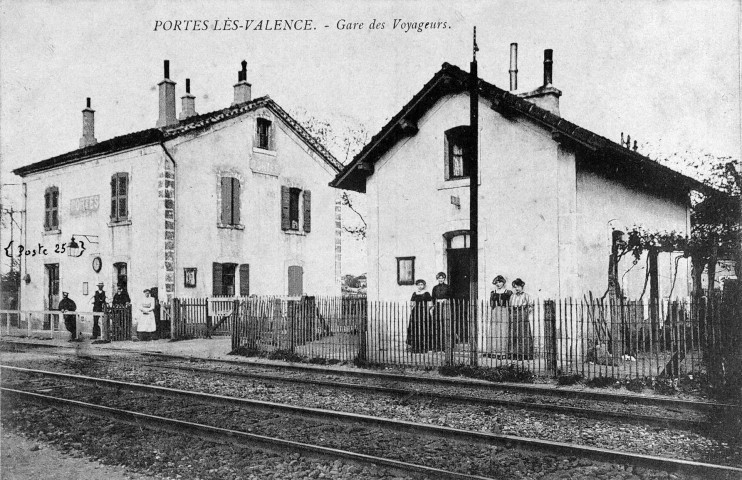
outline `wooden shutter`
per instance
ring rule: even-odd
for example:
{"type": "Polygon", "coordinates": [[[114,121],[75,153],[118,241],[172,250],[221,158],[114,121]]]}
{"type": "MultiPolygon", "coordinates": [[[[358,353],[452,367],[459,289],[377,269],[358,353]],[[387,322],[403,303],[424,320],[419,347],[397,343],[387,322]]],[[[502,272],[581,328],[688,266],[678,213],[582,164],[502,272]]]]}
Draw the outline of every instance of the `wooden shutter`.
{"type": "Polygon", "coordinates": [[[128,173],[117,173],[118,179],[118,220],[125,220],[128,216],[128,173]]]}
{"type": "Polygon", "coordinates": [[[45,216],[44,225],[45,229],[51,229],[51,191],[47,190],[45,193],[45,216]]]}
{"type": "Polygon", "coordinates": [[[308,234],[311,230],[311,191],[307,190],[303,190],[303,213],[304,217],[303,224],[303,230],[308,234]]]}
{"type": "Polygon", "coordinates": [[[224,294],[223,293],[222,276],[223,272],[222,268],[222,264],[218,263],[213,263],[213,275],[212,279],[213,285],[212,294],[215,296],[224,294]]]}
{"type": "Polygon", "coordinates": [[[225,225],[231,224],[232,214],[232,206],[231,183],[231,177],[221,177],[221,190],[220,194],[221,202],[221,223],[225,225]]]}
{"type": "Polygon", "coordinates": [[[240,181],[236,178],[232,178],[232,194],[231,198],[232,204],[232,209],[231,224],[236,225],[240,224],[240,181]]]}
{"type": "Polygon", "coordinates": [[[290,230],[290,191],[289,187],[281,186],[281,226],[282,230],[290,230]]]}
{"type": "Polygon", "coordinates": [[[268,146],[269,150],[274,151],[275,151],[275,130],[273,122],[269,122],[268,125],[267,131],[268,137],[268,146]]]}
{"type": "Polygon", "coordinates": [[[239,296],[246,297],[250,295],[249,280],[249,264],[242,264],[239,268],[239,296]]]}
{"type": "Polygon", "coordinates": [[[110,214],[111,220],[115,220],[117,215],[118,210],[117,191],[118,191],[117,186],[117,176],[113,175],[110,182],[111,188],[111,207],[110,214]]]}
{"type": "Polygon", "coordinates": [[[51,190],[52,204],[51,210],[52,214],[51,227],[54,228],[58,228],[59,223],[58,208],[58,197],[59,193],[56,187],[51,190]]]}
{"type": "Polygon", "coordinates": [[[300,266],[288,266],[288,296],[295,297],[301,296],[303,293],[303,268],[300,266]]]}

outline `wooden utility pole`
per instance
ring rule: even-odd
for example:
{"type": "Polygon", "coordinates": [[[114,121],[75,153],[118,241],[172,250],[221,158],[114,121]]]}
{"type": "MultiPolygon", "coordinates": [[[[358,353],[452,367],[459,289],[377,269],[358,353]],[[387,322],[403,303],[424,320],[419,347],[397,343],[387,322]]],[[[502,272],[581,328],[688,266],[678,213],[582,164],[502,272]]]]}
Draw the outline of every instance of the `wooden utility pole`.
{"type": "Polygon", "coordinates": [[[469,319],[470,325],[469,331],[470,337],[470,364],[475,367],[478,363],[478,326],[477,317],[478,295],[478,102],[479,97],[478,90],[478,76],[476,54],[478,47],[476,41],[476,27],[473,29],[473,57],[470,67],[470,135],[469,148],[470,164],[469,168],[470,180],[470,293],[469,319]]]}

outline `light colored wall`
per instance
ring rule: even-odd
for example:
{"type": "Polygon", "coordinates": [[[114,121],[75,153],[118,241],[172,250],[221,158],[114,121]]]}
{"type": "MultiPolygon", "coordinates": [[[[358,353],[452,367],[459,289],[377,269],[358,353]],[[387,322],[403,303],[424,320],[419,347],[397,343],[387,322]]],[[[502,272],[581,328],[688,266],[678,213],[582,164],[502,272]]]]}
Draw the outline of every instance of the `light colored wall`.
{"type": "MultiPolygon", "coordinates": [[[[446,270],[444,232],[469,228],[469,180],[444,181],[444,132],[452,127],[469,124],[469,103],[467,94],[443,97],[418,123],[419,133],[400,142],[377,162],[375,172],[367,181],[369,212],[368,248],[369,252],[368,292],[371,299],[407,301],[415,287],[396,285],[396,256],[416,256],[416,277],[425,279],[431,289],[437,272],[446,270]],[[461,209],[451,204],[451,196],[459,196],[461,209]]],[[[480,183],[479,196],[480,298],[486,299],[494,276],[501,273],[510,281],[520,276],[527,284],[526,290],[537,296],[555,295],[559,289],[557,236],[559,208],[568,208],[557,204],[557,174],[561,161],[567,170],[574,165],[574,157],[557,158],[557,145],[545,131],[520,120],[506,120],[491,109],[489,102],[480,103],[480,183]]]]}
{"type": "Polygon", "coordinates": [[[176,295],[205,297],[212,294],[212,262],[250,264],[250,294],[286,295],[288,291],[287,271],[290,265],[302,265],[304,272],[304,292],[310,295],[339,295],[340,289],[335,273],[335,199],[339,192],[328,185],[336,173],[288,129],[267,109],[218,124],[207,130],[180,137],[167,145],[177,162],[176,201],[176,260],[175,283],[176,295]],[[287,233],[281,230],[281,185],[311,190],[312,227],[310,233],[287,233]],[[220,214],[218,180],[220,174],[234,175],[241,180],[241,220],[244,230],[217,228],[220,214]],[[264,115],[272,119],[275,130],[275,155],[252,148],[256,115],[264,115]],[[185,288],[183,282],[184,268],[198,268],[197,288],[185,288]]]}
{"type": "MultiPolygon", "coordinates": [[[[22,308],[38,310],[44,308],[45,288],[44,263],[60,263],[60,291],[68,291],[80,310],[92,310],[91,298],[98,282],[103,281],[109,298],[113,296],[115,282],[113,264],[120,261],[128,263],[129,291],[133,299],[138,298],[144,288],[158,285],[157,237],[158,225],[156,216],[157,196],[157,172],[162,150],[158,145],[121,152],[104,158],[91,160],[26,177],[27,189],[27,218],[26,245],[36,248],[41,242],[50,254],[25,257],[23,274],[29,273],[31,280],[29,284],[22,282],[22,308]],[[110,227],[110,178],[116,172],[127,172],[129,176],[129,213],[131,225],[110,227]],[[59,234],[44,233],[44,192],[48,186],[57,186],[59,190],[59,234]],[[56,244],[69,243],[73,234],[98,235],[98,245],[86,243],[87,248],[81,258],[72,258],[65,254],[53,253],[56,244]],[[97,211],[77,216],[71,216],[70,203],[72,199],[98,195],[99,203],[97,211]],[[92,260],[96,255],[102,258],[102,270],[96,274],[92,267],[92,260]],[[82,291],[83,282],[89,282],[89,294],[84,297],[82,291]]],[[[78,242],[85,238],[75,237],[78,242]]]]}
{"type": "MultiPolygon", "coordinates": [[[[688,236],[690,228],[687,203],[662,197],[652,193],[635,189],[586,171],[577,171],[577,197],[579,241],[579,285],[583,291],[591,290],[601,296],[607,287],[608,267],[608,257],[610,253],[612,228],[625,230],[635,225],[644,227],[647,231],[675,231],[688,236]]],[[[647,266],[645,253],[635,266],[631,256],[624,257],[619,264],[619,273],[624,294],[631,299],[638,299],[644,287],[647,266]]],[[[660,253],[658,260],[660,295],[665,298],[670,292],[675,274],[675,260],[678,254],[660,253]]],[[[672,297],[689,295],[690,262],[685,259],[680,259],[672,297]]],[[[644,298],[649,299],[648,286],[644,298]]]]}

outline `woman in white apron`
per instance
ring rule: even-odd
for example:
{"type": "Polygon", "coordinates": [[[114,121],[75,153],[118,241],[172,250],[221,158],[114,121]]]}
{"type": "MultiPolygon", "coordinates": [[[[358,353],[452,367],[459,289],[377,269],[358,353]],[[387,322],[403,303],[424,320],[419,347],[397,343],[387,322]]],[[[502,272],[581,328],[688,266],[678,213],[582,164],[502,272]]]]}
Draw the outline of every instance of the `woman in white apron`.
{"type": "Polygon", "coordinates": [[[156,329],[156,322],[154,313],[155,305],[155,299],[150,294],[149,290],[145,288],[144,293],[145,297],[140,304],[138,309],[136,331],[138,336],[133,340],[150,340],[156,329]]]}

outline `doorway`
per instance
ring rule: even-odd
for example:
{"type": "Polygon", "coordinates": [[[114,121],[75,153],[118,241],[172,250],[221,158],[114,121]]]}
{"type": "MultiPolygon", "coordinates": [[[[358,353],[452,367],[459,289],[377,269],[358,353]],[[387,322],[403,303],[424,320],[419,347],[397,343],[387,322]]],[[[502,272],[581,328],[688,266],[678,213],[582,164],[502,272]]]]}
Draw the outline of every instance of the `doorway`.
{"type": "MultiPolygon", "coordinates": [[[[44,310],[56,310],[59,302],[59,264],[45,264],[45,287],[46,293],[44,302],[44,310]]],[[[44,315],[44,329],[49,329],[53,318],[57,319],[57,316],[49,315],[44,315]]],[[[57,324],[54,329],[58,328],[57,324]]]]}
{"type": "Polygon", "coordinates": [[[468,318],[470,287],[470,237],[468,231],[455,231],[444,235],[447,241],[447,258],[448,282],[451,290],[452,302],[452,321],[457,343],[465,343],[469,341],[469,331],[468,318]]]}
{"type": "Polygon", "coordinates": [[[128,283],[127,264],[124,262],[114,263],[114,273],[117,286],[121,287],[124,292],[129,292],[127,287],[128,283]]]}

